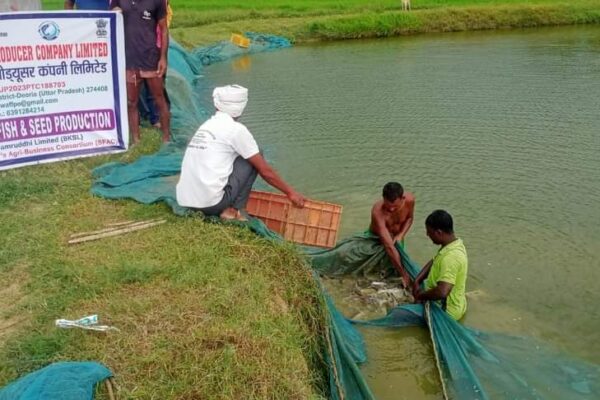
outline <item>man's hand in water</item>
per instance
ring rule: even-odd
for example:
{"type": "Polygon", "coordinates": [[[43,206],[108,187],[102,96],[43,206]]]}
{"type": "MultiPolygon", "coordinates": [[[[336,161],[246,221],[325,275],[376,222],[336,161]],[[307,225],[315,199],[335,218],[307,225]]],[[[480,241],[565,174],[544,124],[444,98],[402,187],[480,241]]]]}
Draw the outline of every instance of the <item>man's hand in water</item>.
{"type": "Polygon", "coordinates": [[[420,287],[417,281],[415,280],[412,285],[412,294],[415,299],[416,299],[418,294],[420,290],[420,287]]]}
{"type": "Polygon", "coordinates": [[[402,270],[401,274],[404,288],[408,290],[411,286],[411,281],[409,276],[403,266],[401,266],[401,270],[402,270]]]}
{"type": "Polygon", "coordinates": [[[420,292],[420,288],[416,281],[413,284],[412,289],[412,293],[414,300],[415,303],[419,303],[420,302],[418,299],[420,292]]]}
{"type": "Polygon", "coordinates": [[[294,205],[295,206],[300,208],[304,207],[304,206],[306,199],[300,194],[294,191],[291,191],[287,196],[289,199],[294,205]]]}

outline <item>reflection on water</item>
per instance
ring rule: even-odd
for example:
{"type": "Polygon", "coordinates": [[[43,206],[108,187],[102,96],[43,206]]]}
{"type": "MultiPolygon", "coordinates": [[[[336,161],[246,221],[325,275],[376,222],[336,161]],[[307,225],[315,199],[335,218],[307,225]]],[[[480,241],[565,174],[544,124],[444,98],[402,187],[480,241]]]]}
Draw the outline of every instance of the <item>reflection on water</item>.
{"type": "MultiPolygon", "coordinates": [[[[423,220],[435,208],[447,208],[455,218],[458,235],[464,239],[470,259],[468,291],[472,291],[465,323],[474,327],[534,336],[589,360],[599,362],[600,293],[595,286],[600,279],[600,206],[600,134],[600,27],[587,27],[417,36],[387,40],[338,43],[299,47],[279,52],[252,56],[252,65],[245,70],[226,64],[210,67],[207,75],[218,84],[239,83],[250,88],[250,101],[243,119],[256,137],[267,157],[292,184],[311,197],[344,205],[341,236],[366,229],[371,207],[385,181],[398,180],[417,195],[415,223],[408,237],[408,251],[415,260],[424,264],[436,251],[424,234],[423,220]]],[[[365,330],[370,360],[364,368],[379,399],[397,399],[409,392],[412,398],[436,397],[434,370],[426,333],[417,329],[400,332],[373,328],[365,330]]]]}
{"type": "Polygon", "coordinates": [[[250,55],[245,55],[235,58],[231,61],[232,68],[236,71],[243,71],[247,70],[251,68],[252,63],[250,55]]]}

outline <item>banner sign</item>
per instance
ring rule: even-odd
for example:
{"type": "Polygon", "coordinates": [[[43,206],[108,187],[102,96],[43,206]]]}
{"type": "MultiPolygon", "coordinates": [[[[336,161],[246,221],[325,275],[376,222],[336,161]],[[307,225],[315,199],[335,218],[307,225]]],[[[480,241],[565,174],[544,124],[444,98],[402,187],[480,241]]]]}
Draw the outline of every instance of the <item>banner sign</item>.
{"type": "Polygon", "coordinates": [[[127,150],[129,136],[125,76],[125,63],[122,14],[110,12],[73,12],[0,13],[0,170],[26,165],[127,150]]]}

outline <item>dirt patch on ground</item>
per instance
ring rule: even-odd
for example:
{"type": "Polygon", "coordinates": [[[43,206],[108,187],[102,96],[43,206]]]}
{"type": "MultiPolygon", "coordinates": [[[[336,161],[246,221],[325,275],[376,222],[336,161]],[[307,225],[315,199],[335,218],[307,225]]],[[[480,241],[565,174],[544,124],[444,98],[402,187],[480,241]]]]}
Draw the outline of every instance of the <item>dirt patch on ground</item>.
{"type": "Polygon", "coordinates": [[[20,306],[24,303],[25,297],[22,290],[28,279],[24,266],[20,266],[12,269],[11,271],[0,273],[0,301],[0,347],[9,336],[26,323],[29,317],[27,313],[20,310],[20,306]]]}

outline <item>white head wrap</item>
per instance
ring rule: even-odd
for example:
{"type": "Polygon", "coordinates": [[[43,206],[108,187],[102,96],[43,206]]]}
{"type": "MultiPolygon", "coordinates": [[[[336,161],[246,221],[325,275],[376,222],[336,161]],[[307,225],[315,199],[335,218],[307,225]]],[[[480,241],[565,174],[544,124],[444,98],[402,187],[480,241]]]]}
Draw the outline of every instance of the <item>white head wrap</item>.
{"type": "Polygon", "coordinates": [[[246,106],[248,99],[248,89],[238,85],[229,85],[227,86],[214,88],[213,97],[215,107],[220,111],[224,112],[234,118],[239,117],[243,112],[246,106]]]}

